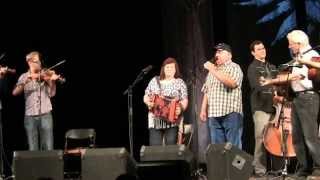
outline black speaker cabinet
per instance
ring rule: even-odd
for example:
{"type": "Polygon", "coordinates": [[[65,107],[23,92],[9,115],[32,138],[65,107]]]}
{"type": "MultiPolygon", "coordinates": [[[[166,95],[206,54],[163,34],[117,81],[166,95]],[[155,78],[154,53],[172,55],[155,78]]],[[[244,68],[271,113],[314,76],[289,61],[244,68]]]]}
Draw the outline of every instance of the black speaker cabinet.
{"type": "Polygon", "coordinates": [[[64,180],[63,155],[63,150],[54,150],[52,151],[15,151],[13,159],[13,173],[15,177],[15,180],[64,180]]]}
{"type": "Polygon", "coordinates": [[[153,180],[174,179],[185,180],[191,180],[191,173],[193,165],[193,155],[191,151],[184,145],[168,145],[166,146],[142,146],[140,153],[140,157],[141,163],[139,164],[138,173],[140,180],[148,180],[152,179],[153,180]]]}
{"type": "Polygon", "coordinates": [[[190,162],[193,160],[193,155],[191,151],[184,145],[169,145],[165,146],[142,146],[140,150],[140,160],[143,161],[164,161],[177,160],[181,160],[185,161],[190,162]]]}
{"type": "Polygon", "coordinates": [[[207,166],[207,170],[208,180],[225,180],[223,179],[231,180],[235,179],[240,180],[248,180],[253,171],[252,163],[253,159],[252,155],[248,154],[234,146],[229,143],[223,144],[210,144],[207,149],[206,154],[207,166]]]}
{"type": "Polygon", "coordinates": [[[120,176],[135,176],[136,170],[136,164],[134,159],[128,153],[125,148],[99,148],[95,149],[87,149],[82,159],[81,164],[82,173],[81,171],[82,180],[116,180],[120,176]]]}

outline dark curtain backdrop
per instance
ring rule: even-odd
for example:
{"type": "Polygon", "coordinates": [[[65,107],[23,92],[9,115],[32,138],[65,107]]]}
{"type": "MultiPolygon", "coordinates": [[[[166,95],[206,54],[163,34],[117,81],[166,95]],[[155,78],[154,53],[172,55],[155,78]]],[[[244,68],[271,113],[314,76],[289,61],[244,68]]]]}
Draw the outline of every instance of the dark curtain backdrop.
{"type": "Polygon", "coordinates": [[[203,156],[209,141],[208,136],[208,128],[207,123],[201,123],[199,120],[199,115],[201,104],[201,97],[202,99],[201,89],[206,73],[203,68],[203,63],[212,57],[213,32],[212,9],[212,2],[204,0],[203,1],[197,0],[179,0],[175,1],[169,0],[162,0],[162,12],[164,51],[165,56],[171,56],[177,59],[184,76],[183,78],[186,82],[188,86],[189,98],[189,106],[187,111],[185,114],[185,122],[193,125],[194,129],[192,148],[199,160],[204,161],[203,156]]]}

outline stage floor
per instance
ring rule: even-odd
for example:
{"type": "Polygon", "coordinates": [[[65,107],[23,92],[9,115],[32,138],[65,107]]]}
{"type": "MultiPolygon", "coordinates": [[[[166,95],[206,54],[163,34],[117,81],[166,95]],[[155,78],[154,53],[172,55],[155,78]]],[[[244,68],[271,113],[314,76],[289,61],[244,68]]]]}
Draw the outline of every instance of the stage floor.
{"type": "MultiPolygon", "coordinates": [[[[295,178],[294,179],[293,174],[290,174],[285,177],[279,176],[273,176],[269,175],[264,177],[255,178],[257,177],[250,177],[249,180],[283,180],[283,177],[286,180],[302,180],[301,178],[295,178]]],[[[319,180],[320,180],[320,176],[308,176],[308,177],[303,180],[319,180]]]]}

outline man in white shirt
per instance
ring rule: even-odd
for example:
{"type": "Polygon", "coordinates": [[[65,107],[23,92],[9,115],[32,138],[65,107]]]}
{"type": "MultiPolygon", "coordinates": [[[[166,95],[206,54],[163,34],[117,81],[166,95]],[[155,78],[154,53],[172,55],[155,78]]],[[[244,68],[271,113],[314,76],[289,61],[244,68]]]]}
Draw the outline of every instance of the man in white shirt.
{"type": "Polygon", "coordinates": [[[290,82],[294,94],[292,110],[292,129],[293,143],[298,161],[300,165],[300,167],[296,174],[297,178],[303,178],[308,176],[312,171],[312,175],[319,176],[320,174],[320,170],[313,167],[320,167],[320,140],[318,137],[318,129],[317,120],[319,108],[319,95],[314,90],[312,81],[309,79],[308,74],[309,66],[306,65],[311,63],[311,58],[320,55],[315,51],[311,49],[308,36],[302,30],[294,30],[287,35],[289,46],[288,46],[292,53],[295,60],[294,64],[302,64],[302,67],[293,67],[291,73],[287,76],[279,76],[275,79],[269,80],[264,80],[261,82],[263,85],[290,82]]]}

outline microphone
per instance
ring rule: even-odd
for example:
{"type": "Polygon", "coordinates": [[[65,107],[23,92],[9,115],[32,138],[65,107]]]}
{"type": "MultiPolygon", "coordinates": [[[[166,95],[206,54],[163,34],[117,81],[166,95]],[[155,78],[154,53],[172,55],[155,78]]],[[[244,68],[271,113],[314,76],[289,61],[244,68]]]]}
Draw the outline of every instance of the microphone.
{"type": "Polygon", "coordinates": [[[304,66],[301,64],[293,64],[288,66],[289,67],[295,67],[302,68],[304,66]]]}
{"type": "Polygon", "coordinates": [[[301,64],[283,64],[279,65],[280,68],[284,68],[295,67],[301,68],[304,66],[301,64]]]}
{"type": "Polygon", "coordinates": [[[209,60],[211,61],[209,62],[215,63],[217,61],[218,57],[216,56],[215,56],[209,60]]]}
{"type": "Polygon", "coordinates": [[[143,69],[142,70],[143,73],[146,74],[154,67],[151,65],[149,65],[143,69]]]}
{"type": "Polygon", "coordinates": [[[285,70],[289,68],[296,67],[301,68],[304,66],[301,64],[280,64],[278,68],[279,71],[285,70]]]}

